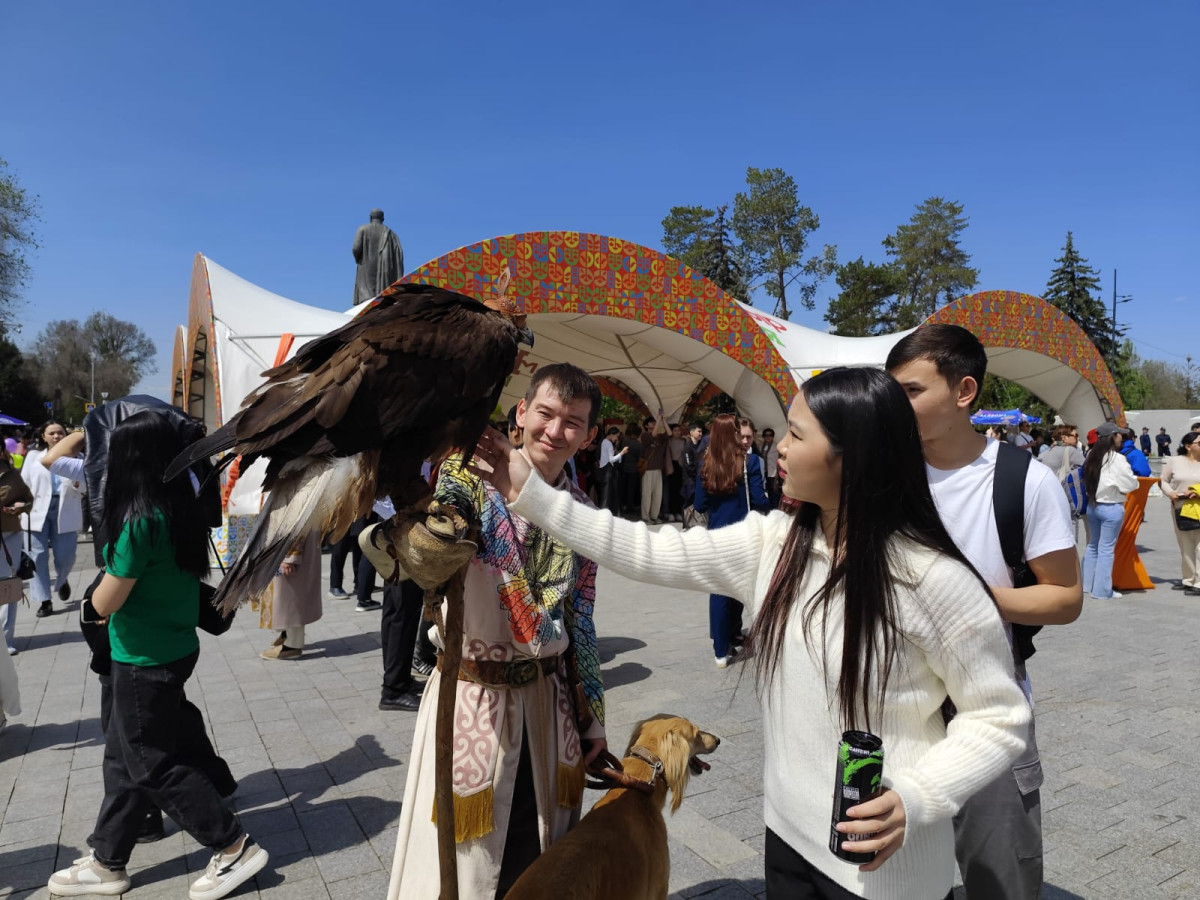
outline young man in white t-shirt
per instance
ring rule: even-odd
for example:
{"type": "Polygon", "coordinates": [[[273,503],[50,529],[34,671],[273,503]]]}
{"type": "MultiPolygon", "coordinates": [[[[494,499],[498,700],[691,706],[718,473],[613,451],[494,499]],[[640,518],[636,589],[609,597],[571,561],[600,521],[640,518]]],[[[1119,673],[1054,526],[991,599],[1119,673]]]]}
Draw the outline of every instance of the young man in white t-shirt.
{"type": "MultiPolygon", "coordinates": [[[[969,418],[986,370],[986,352],[976,336],[956,325],[930,324],[905,337],[890,353],[885,367],[907,391],[918,420],[932,494],[951,537],[992,588],[1002,617],[1010,625],[1068,624],[1078,617],[1082,608],[1081,576],[1068,505],[1054,472],[1042,465],[1029,465],[1024,484],[1023,546],[1025,561],[1039,582],[1031,587],[1014,588],[1012,574],[1003,557],[992,501],[999,442],[976,433],[969,418]]],[[[956,853],[969,900],[1010,899],[1037,900],[1042,886],[1042,845],[1040,795],[1042,776],[1032,721],[1027,750],[1011,770],[971,798],[955,817],[956,853]]],[[[1023,661],[1015,659],[1016,676],[1029,698],[1033,698],[1023,661]]]]}

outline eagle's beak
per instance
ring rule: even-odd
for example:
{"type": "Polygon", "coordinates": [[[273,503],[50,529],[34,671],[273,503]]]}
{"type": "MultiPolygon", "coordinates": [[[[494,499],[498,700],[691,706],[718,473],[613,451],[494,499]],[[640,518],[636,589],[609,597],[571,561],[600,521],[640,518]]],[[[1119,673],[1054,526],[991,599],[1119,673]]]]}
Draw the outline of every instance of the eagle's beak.
{"type": "Polygon", "coordinates": [[[528,326],[525,326],[518,329],[519,339],[519,343],[526,343],[531,349],[534,345],[534,334],[528,326]]]}

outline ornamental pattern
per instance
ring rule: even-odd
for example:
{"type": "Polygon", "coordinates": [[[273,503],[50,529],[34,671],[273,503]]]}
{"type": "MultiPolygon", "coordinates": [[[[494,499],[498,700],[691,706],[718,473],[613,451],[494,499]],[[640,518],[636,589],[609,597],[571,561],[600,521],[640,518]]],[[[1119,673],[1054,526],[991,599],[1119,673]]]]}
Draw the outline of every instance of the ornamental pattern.
{"type": "Polygon", "coordinates": [[[942,323],[960,325],[975,334],[985,346],[1028,350],[1063,362],[1090,382],[1111,406],[1116,420],[1124,422],[1122,402],[1110,370],[1095,346],[1073,320],[1051,304],[1033,295],[1011,291],[985,291],[965,296],[939,309],[925,323],[942,323]]]}
{"type": "Polygon", "coordinates": [[[507,261],[512,274],[508,295],[523,301],[526,314],[563,313],[614,316],[668,328],[725,353],[762,376],[786,403],[796,389],[786,364],[760,326],[713,282],[661,252],[617,238],[588,233],[553,231],[507,235],[462,247],[417,268],[401,281],[431,284],[481,299],[492,294],[492,285],[507,261]]]}

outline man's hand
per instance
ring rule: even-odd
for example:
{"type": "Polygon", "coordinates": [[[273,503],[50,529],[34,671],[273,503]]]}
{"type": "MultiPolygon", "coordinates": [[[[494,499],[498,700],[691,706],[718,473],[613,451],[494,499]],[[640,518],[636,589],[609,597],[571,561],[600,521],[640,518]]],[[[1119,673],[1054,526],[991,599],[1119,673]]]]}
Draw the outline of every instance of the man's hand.
{"type": "Polygon", "coordinates": [[[279,574],[283,576],[290,576],[294,574],[296,570],[295,564],[285,562],[280,564],[279,570],[279,574]]]}
{"type": "Polygon", "coordinates": [[[585,768],[590,768],[594,760],[607,750],[608,745],[605,738],[597,739],[582,739],[582,743],[585,749],[584,758],[583,760],[585,768]]]}
{"type": "Polygon", "coordinates": [[[902,846],[906,828],[906,813],[900,797],[894,790],[885,789],[879,796],[849,809],[846,813],[854,820],[840,823],[836,826],[838,831],[849,836],[860,835],[871,835],[869,839],[843,841],[843,849],[852,852],[876,852],[875,858],[869,863],[860,866],[860,871],[875,871],[902,846]]]}
{"type": "Polygon", "coordinates": [[[531,470],[530,464],[499,431],[489,427],[481,437],[476,447],[473,461],[468,465],[468,469],[492,484],[508,503],[515,501],[528,480],[531,470]],[[478,460],[484,462],[488,468],[482,468],[477,465],[478,460]]]}

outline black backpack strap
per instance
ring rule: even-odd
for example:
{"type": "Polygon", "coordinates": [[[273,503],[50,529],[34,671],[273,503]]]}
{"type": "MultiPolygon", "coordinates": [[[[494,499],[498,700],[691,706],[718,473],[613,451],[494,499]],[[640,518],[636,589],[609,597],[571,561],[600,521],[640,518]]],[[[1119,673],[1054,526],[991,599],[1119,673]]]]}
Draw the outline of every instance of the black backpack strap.
{"type": "MultiPolygon", "coordinates": [[[[993,488],[993,509],[1003,557],[1006,564],[1012,572],[1015,587],[1024,587],[1036,583],[1036,579],[1028,568],[1024,556],[1024,500],[1026,476],[1032,460],[1030,453],[1005,442],[999,442],[993,488]]],[[[1019,662],[1024,662],[1036,652],[1032,638],[1041,630],[1041,626],[1032,626],[1013,623],[1012,628],[1014,655],[1019,662]]]]}
{"type": "Polygon", "coordinates": [[[1024,489],[1027,471],[1032,459],[1031,454],[1006,442],[999,442],[993,488],[993,507],[1003,558],[1010,569],[1017,569],[1023,562],[1024,489]]]}

